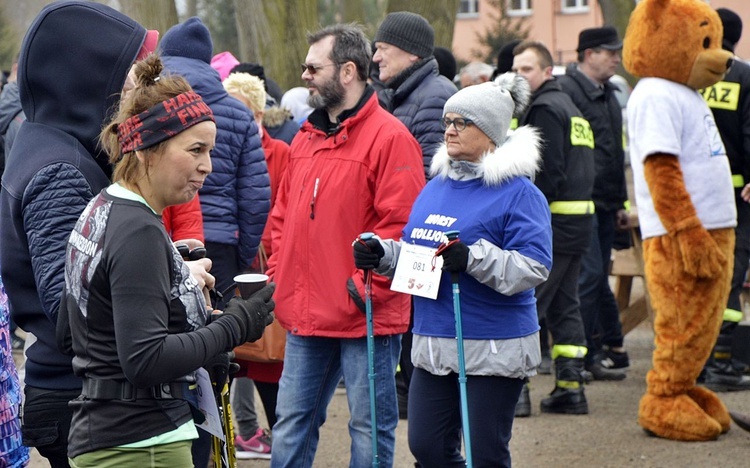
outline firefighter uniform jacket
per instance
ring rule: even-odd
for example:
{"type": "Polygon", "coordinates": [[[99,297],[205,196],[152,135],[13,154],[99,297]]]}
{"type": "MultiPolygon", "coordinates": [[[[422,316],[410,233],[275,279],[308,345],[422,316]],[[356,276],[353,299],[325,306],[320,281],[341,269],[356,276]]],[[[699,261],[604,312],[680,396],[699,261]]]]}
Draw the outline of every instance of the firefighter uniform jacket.
{"type": "Polygon", "coordinates": [[[535,183],[546,197],[552,214],[553,240],[553,249],[555,253],[574,255],[584,253],[590,244],[594,207],[592,196],[595,175],[594,160],[594,136],[590,125],[568,95],[563,92],[557,80],[553,78],[542,84],[533,95],[531,104],[521,121],[521,125],[531,125],[541,130],[544,143],[542,151],[543,166],[536,178],[535,183]]]}

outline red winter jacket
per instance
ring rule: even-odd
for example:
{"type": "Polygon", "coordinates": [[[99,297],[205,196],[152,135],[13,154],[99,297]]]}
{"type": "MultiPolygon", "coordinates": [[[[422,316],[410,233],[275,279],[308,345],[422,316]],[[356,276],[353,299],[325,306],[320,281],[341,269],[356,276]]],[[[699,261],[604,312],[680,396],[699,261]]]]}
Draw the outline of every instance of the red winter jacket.
{"type": "Polygon", "coordinates": [[[196,239],[204,243],[203,220],[198,193],[190,202],[179,205],[168,206],[162,213],[162,219],[165,229],[172,240],[176,241],[188,239],[196,239]]]}
{"type": "MultiPolygon", "coordinates": [[[[361,307],[364,296],[362,272],[355,269],[352,253],[352,242],[360,233],[370,231],[384,238],[400,239],[414,201],[425,183],[420,146],[402,123],[379,106],[377,96],[372,93],[355,114],[341,122],[335,133],[329,136],[311,123],[313,116],[304,124],[292,142],[290,162],[270,217],[273,253],[269,261],[269,273],[277,284],[275,295],[277,318],[283,327],[297,335],[348,338],[358,338],[366,335],[365,315],[361,307]],[[357,303],[350,295],[347,284],[351,278],[356,289],[357,303]]],[[[409,324],[410,296],[390,291],[390,281],[374,274],[373,285],[373,312],[376,335],[403,334],[409,324]]]]}

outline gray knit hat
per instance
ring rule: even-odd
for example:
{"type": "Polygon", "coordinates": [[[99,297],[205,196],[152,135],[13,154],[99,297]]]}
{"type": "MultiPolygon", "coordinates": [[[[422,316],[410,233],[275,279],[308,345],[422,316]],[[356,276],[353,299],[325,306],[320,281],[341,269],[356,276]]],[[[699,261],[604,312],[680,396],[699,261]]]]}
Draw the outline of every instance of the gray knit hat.
{"type": "Polygon", "coordinates": [[[374,42],[382,42],[393,45],[407,52],[415,55],[421,58],[429,57],[433,54],[434,44],[434,30],[425,18],[415,13],[402,11],[388,14],[380,26],[375,35],[374,42]]]}
{"type": "Polygon", "coordinates": [[[480,129],[499,147],[504,143],[513,117],[520,118],[528,104],[530,96],[530,89],[527,81],[522,77],[514,73],[506,73],[499,76],[493,81],[463,88],[447,100],[444,106],[443,117],[447,113],[452,112],[471,120],[480,129]]]}

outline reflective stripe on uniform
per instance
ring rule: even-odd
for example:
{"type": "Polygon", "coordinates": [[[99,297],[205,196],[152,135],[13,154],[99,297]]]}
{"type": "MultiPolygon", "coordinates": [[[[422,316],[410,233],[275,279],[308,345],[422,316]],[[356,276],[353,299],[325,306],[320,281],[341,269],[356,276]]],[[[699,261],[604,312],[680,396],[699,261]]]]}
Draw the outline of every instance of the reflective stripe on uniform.
{"type": "Polygon", "coordinates": [[[733,187],[736,188],[740,188],[744,187],[745,184],[743,175],[739,174],[734,174],[733,176],[732,174],[732,179],[733,187]]]}
{"type": "Polygon", "coordinates": [[[567,215],[578,215],[593,214],[595,210],[594,202],[589,200],[590,201],[557,201],[550,203],[549,207],[552,214],[567,215]]]}
{"type": "Polygon", "coordinates": [[[582,358],[586,355],[588,350],[586,346],[568,345],[560,345],[554,344],[552,350],[552,358],[555,359],[558,357],[573,358],[582,358]]]}
{"type": "Polygon", "coordinates": [[[575,389],[580,388],[581,384],[580,382],[574,381],[567,381],[557,380],[555,383],[556,386],[561,388],[570,389],[575,389]]]}
{"type": "Polygon", "coordinates": [[[736,310],[728,308],[724,310],[723,317],[723,321],[729,322],[738,323],[743,319],[743,312],[736,310]]]}

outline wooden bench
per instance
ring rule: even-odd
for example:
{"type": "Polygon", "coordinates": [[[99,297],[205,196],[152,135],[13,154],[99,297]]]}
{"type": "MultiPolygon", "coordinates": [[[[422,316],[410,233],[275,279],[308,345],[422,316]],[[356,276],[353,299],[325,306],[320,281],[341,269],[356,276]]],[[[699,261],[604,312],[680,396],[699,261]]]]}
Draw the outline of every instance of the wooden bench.
{"type": "Polygon", "coordinates": [[[645,320],[652,319],[653,314],[645,282],[642,244],[636,207],[632,207],[630,213],[631,236],[633,243],[632,248],[614,251],[610,274],[616,278],[614,293],[619,309],[623,335],[627,334],[645,320]],[[634,277],[639,277],[644,280],[643,293],[640,297],[635,298],[631,297],[633,282],[634,277]]]}

